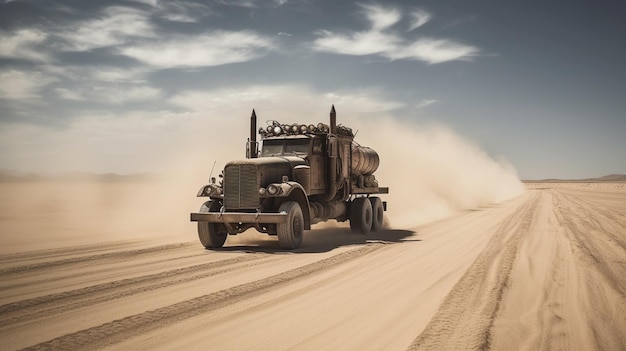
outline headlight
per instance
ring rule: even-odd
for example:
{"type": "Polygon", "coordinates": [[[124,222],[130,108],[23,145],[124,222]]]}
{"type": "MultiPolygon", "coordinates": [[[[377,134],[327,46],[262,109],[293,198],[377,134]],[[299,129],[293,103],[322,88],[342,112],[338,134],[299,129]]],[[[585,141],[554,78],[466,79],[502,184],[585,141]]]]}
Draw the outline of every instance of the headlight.
{"type": "Polygon", "coordinates": [[[266,189],[264,188],[260,188],[259,190],[259,194],[261,195],[265,195],[266,191],[266,189]]]}
{"type": "Polygon", "coordinates": [[[322,133],[328,133],[329,129],[329,126],[325,124],[321,123],[318,123],[317,128],[318,131],[322,133]]]}
{"type": "Polygon", "coordinates": [[[197,194],[198,197],[212,196],[213,195],[215,191],[213,187],[210,185],[206,185],[201,188],[197,194]]]}
{"type": "Polygon", "coordinates": [[[278,186],[274,184],[270,184],[267,188],[267,192],[272,196],[278,194],[279,190],[280,190],[278,186]]]}
{"type": "Polygon", "coordinates": [[[213,187],[212,188],[209,184],[208,186],[206,186],[204,190],[204,194],[207,196],[211,196],[213,193],[214,192],[213,187]]]}

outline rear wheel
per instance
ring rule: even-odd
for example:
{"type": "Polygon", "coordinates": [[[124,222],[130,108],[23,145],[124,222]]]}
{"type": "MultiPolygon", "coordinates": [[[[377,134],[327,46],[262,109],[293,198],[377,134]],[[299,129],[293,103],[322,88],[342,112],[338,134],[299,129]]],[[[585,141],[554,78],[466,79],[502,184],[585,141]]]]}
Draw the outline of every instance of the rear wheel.
{"type": "Polygon", "coordinates": [[[360,197],[354,199],[351,204],[350,209],[350,227],[353,232],[359,232],[363,234],[368,234],[372,228],[372,207],[371,203],[368,198],[364,197],[360,197]]]}
{"type": "Polygon", "coordinates": [[[280,205],[279,212],[287,212],[287,221],[284,223],[279,223],[277,226],[277,233],[280,247],[284,249],[297,249],[301,244],[303,236],[304,226],[304,220],[302,210],[299,204],[293,201],[287,201],[280,205]]]}
{"type": "Polygon", "coordinates": [[[372,208],[372,231],[380,231],[383,226],[384,210],[382,202],[380,198],[376,197],[371,197],[369,198],[372,208]]]}
{"type": "MultiPolygon", "coordinates": [[[[226,240],[228,234],[223,224],[206,222],[198,222],[198,233],[201,244],[206,248],[219,248],[223,246],[226,240]]],[[[200,213],[219,212],[221,205],[218,201],[206,201],[201,207],[199,211],[200,213]]]]}

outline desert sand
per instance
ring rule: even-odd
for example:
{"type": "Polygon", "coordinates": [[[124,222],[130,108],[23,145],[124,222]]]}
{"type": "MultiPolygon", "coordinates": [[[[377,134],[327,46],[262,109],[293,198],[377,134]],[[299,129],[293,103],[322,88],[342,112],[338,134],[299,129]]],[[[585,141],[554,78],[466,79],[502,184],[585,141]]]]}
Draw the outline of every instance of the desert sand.
{"type": "Polygon", "coordinates": [[[306,232],[302,248],[293,252],[280,251],[274,238],[250,232],[230,239],[222,250],[204,250],[195,238],[195,227],[188,220],[187,196],[165,204],[146,187],[140,197],[127,193],[120,184],[95,191],[86,185],[71,184],[73,197],[67,197],[69,185],[55,187],[27,184],[0,184],[5,198],[0,203],[1,244],[0,261],[0,343],[3,349],[86,349],[309,350],[428,350],[455,349],[532,350],[626,350],[626,187],[624,183],[526,183],[527,191],[511,200],[465,211],[417,227],[389,229],[364,236],[351,233],[347,227],[325,228],[306,232]],[[168,223],[154,218],[155,212],[168,210],[180,212],[180,222],[168,223]],[[100,212],[121,197],[130,197],[122,211],[100,212]],[[98,198],[97,204],[80,200],[98,198]],[[120,225],[128,229],[120,236],[120,225]]]}

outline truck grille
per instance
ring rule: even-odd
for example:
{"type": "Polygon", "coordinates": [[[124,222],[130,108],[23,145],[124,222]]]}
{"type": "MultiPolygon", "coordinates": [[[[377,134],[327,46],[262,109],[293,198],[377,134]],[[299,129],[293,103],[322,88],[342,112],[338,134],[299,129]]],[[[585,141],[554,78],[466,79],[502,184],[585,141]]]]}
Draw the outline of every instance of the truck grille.
{"type": "Polygon", "coordinates": [[[259,196],[258,192],[259,184],[255,165],[229,165],[224,172],[224,206],[228,209],[256,209],[259,205],[259,196]]]}

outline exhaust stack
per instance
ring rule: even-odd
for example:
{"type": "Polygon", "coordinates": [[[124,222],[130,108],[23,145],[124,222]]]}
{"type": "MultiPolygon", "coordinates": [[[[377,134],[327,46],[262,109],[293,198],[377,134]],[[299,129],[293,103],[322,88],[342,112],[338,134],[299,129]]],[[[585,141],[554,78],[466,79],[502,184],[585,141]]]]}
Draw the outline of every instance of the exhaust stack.
{"type": "Polygon", "coordinates": [[[248,154],[249,158],[257,158],[258,156],[258,143],[256,139],[256,135],[257,131],[256,132],[257,119],[256,114],[254,109],[253,109],[250,120],[250,137],[248,143],[248,154]]]}
{"type": "Polygon", "coordinates": [[[331,134],[335,134],[337,133],[336,114],[335,108],[333,103],[330,113],[330,130],[331,134]]]}
{"type": "Polygon", "coordinates": [[[331,151],[331,148],[335,148],[334,152],[337,152],[337,141],[335,136],[337,132],[336,117],[336,113],[334,103],[331,108],[330,115],[330,133],[328,137],[329,167],[329,186],[328,193],[327,198],[326,196],[327,201],[332,201],[336,195],[338,190],[337,175],[337,168],[338,158],[336,154],[333,155],[333,151],[331,151]],[[330,142],[334,140],[334,144],[330,142]],[[331,135],[333,135],[332,140],[331,135]]]}

